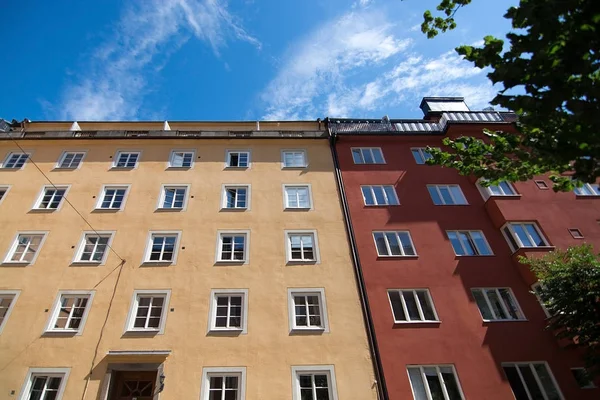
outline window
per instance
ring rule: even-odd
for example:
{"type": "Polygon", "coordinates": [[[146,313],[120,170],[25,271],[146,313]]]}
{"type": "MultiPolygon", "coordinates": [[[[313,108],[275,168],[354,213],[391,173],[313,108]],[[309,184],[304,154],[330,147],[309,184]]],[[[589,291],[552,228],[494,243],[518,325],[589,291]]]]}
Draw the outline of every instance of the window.
{"type": "Polygon", "coordinates": [[[284,205],[286,209],[311,209],[312,207],[311,191],[309,185],[295,186],[288,185],[284,185],[284,205]]]}
{"type": "Polygon", "coordinates": [[[168,232],[150,232],[145,256],[144,263],[162,263],[175,264],[176,260],[180,237],[180,232],[170,231],[168,232]]]}
{"type": "Polygon", "coordinates": [[[288,296],[290,319],[290,331],[319,331],[329,332],[328,322],[325,302],[324,289],[288,289],[288,296]]]}
{"type": "Polygon", "coordinates": [[[19,400],[61,400],[63,396],[64,391],[70,370],[69,368],[30,368],[19,397],[19,400]]]}
{"type": "Polygon", "coordinates": [[[292,375],[294,379],[293,400],[338,400],[334,369],[333,365],[325,366],[321,365],[319,366],[292,366],[292,375]]]}
{"type": "Polygon", "coordinates": [[[287,251],[287,262],[318,262],[319,258],[316,231],[286,231],[287,251]]]}
{"type": "Polygon", "coordinates": [[[471,291],[484,321],[496,321],[523,320],[525,319],[510,288],[473,288],[471,291]]]}
{"type": "Polygon", "coordinates": [[[201,400],[245,400],[245,391],[246,367],[212,367],[210,368],[203,368],[202,389],[201,400]]]}
{"type": "Polygon", "coordinates": [[[506,224],[502,229],[505,237],[513,251],[515,251],[521,248],[542,247],[549,245],[540,232],[536,224],[532,222],[524,222],[522,223],[512,222],[506,224]]]}
{"type": "Polygon", "coordinates": [[[226,167],[233,168],[248,168],[250,165],[250,151],[227,151],[226,162],[226,167]]]}
{"type": "Polygon", "coordinates": [[[411,151],[415,160],[417,164],[425,164],[426,161],[432,157],[430,153],[426,151],[426,148],[411,148],[411,151]]]}
{"type": "Polygon", "coordinates": [[[3,169],[7,169],[18,170],[22,168],[31,155],[26,153],[9,153],[3,163],[2,166],[3,169]]]}
{"type": "Polygon", "coordinates": [[[355,164],[385,164],[385,161],[383,157],[382,150],[379,148],[352,148],[352,153],[353,159],[355,164]]]}
{"type": "Polygon", "coordinates": [[[483,186],[480,181],[478,184],[483,190],[487,192],[488,195],[495,196],[514,196],[518,194],[514,188],[509,182],[502,181],[495,185],[483,186]]]}
{"type": "Polygon", "coordinates": [[[46,233],[38,232],[34,232],[30,233],[19,233],[16,238],[3,263],[14,263],[33,264],[46,237],[46,233]]]}
{"type": "Polygon", "coordinates": [[[552,315],[546,306],[546,305],[549,301],[544,294],[542,285],[538,281],[531,286],[531,287],[537,299],[545,314],[548,318],[552,316],[552,315]]]}
{"type": "Polygon", "coordinates": [[[493,255],[483,233],[480,231],[447,231],[447,234],[456,255],[459,256],[493,255]]]}
{"type": "Polygon", "coordinates": [[[571,368],[571,372],[578,384],[581,389],[592,389],[596,387],[590,376],[585,368],[571,368]]]}
{"type": "Polygon", "coordinates": [[[503,369],[507,377],[516,400],[546,399],[551,400],[563,400],[564,398],[558,388],[555,380],[545,362],[535,362],[533,363],[506,363],[502,364],[503,369]]]}
{"type": "Polygon", "coordinates": [[[113,168],[130,169],[136,168],[140,157],[140,152],[125,152],[119,151],[116,156],[113,164],[113,168]]]}
{"type": "Polygon", "coordinates": [[[192,167],[194,163],[195,155],[195,150],[173,150],[170,155],[168,167],[171,168],[177,168],[188,169],[192,167]]]}
{"type": "Polygon", "coordinates": [[[247,326],[248,304],[247,300],[248,294],[248,289],[221,289],[211,291],[210,318],[210,331],[231,331],[243,333],[247,333],[247,326]]]}
{"type": "Polygon", "coordinates": [[[393,232],[387,231],[385,232],[372,232],[377,250],[378,256],[384,257],[407,256],[416,256],[416,253],[409,231],[403,231],[393,232]]]}
{"type": "Polygon", "coordinates": [[[408,366],[407,368],[414,398],[416,400],[465,400],[453,365],[424,365],[422,366],[408,366]]]}
{"type": "Polygon", "coordinates": [[[145,331],[163,334],[170,296],[170,290],[161,291],[145,290],[136,290],[133,295],[132,304],[127,323],[126,331],[145,331]]]}
{"type": "Polygon", "coordinates": [[[0,290],[0,334],[4,327],[7,322],[10,315],[18,297],[21,291],[0,290]]]}
{"type": "Polygon", "coordinates": [[[76,263],[83,263],[102,264],[105,262],[108,252],[108,248],[112,241],[113,232],[84,232],[83,236],[80,242],[74,261],[76,263]]]}
{"type": "Polygon", "coordinates": [[[376,186],[361,186],[361,190],[362,192],[365,205],[398,205],[399,203],[394,187],[391,185],[378,185],[376,186]]]}
{"type": "Polygon", "coordinates": [[[578,239],[583,239],[584,237],[580,230],[576,228],[568,228],[569,232],[573,238],[578,239]]]}
{"type": "Polygon", "coordinates": [[[7,194],[10,189],[10,186],[0,186],[0,203],[3,201],[7,194]]]}
{"type": "Polygon", "coordinates": [[[433,201],[435,205],[466,205],[468,204],[459,186],[457,185],[427,185],[428,190],[433,201]]]}
{"type": "Polygon", "coordinates": [[[45,186],[35,204],[34,209],[39,210],[47,210],[49,211],[56,210],[60,207],[67,192],[69,188],[68,186],[45,186]]]}
{"type": "Polygon", "coordinates": [[[306,154],[304,150],[282,150],[282,168],[304,168],[307,166],[306,159],[306,154]]]}
{"type": "Polygon", "coordinates": [[[246,263],[248,262],[248,252],[247,254],[249,231],[237,232],[219,232],[218,237],[218,243],[217,262],[223,262],[246,263]]]}
{"type": "Polygon", "coordinates": [[[84,152],[64,152],[58,162],[56,168],[59,169],[75,169],[79,168],[86,153],[84,152]]]}
{"type": "Polygon", "coordinates": [[[425,289],[405,289],[401,290],[389,290],[388,295],[392,309],[395,323],[416,322],[439,322],[429,291],[425,289]]]}
{"type": "Polygon", "coordinates": [[[542,190],[546,190],[550,188],[548,186],[547,184],[544,180],[536,180],[534,181],[537,187],[542,190]]]}
{"type": "Polygon", "coordinates": [[[169,210],[180,211],[186,208],[187,204],[187,194],[189,185],[161,185],[161,193],[159,201],[158,210],[169,210]]]}
{"type": "Polygon", "coordinates": [[[68,332],[75,333],[79,335],[82,333],[92,301],[94,295],[94,291],[60,291],[52,309],[46,329],[47,332],[68,332]]]}
{"type": "Polygon", "coordinates": [[[245,210],[249,209],[250,199],[250,186],[246,185],[224,185],[223,187],[222,204],[221,208],[229,210],[245,210]]]}
{"type": "Polygon", "coordinates": [[[600,188],[598,184],[593,184],[586,183],[581,186],[582,187],[577,187],[573,190],[577,196],[600,196],[600,188]]]}
{"type": "Polygon", "coordinates": [[[127,195],[129,190],[129,186],[104,186],[99,197],[99,201],[95,208],[98,210],[117,211],[123,209],[127,195]]]}

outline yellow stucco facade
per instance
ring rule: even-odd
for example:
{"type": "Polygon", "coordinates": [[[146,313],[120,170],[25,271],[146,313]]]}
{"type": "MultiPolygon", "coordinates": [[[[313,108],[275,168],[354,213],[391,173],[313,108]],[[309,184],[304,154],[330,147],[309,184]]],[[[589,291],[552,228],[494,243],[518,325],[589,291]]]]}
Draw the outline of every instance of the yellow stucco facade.
{"type": "MultiPolygon", "coordinates": [[[[114,139],[65,138],[52,140],[18,139],[18,143],[41,169],[41,173],[30,160],[20,170],[0,169],[0,186],[9,187],[0,204],[0,255],[4,261],[19,231],[47,232],[34,262],[30,265],[3,263],[0,267],[0,291],[20,291],[0,332],[0,399],[19,399],[30,368],[69,368],[69,373],[62,399],[112,400],[110,367],[117,364],[134,370],[137,364],[162,364],[164,390],[155,399],[201,399],[204,367],[245,367],[245,400],[292,399],[295,384],[292,366],[333,366],[336,399],[375,399],[374,374],[327,140],[310,138],[231,138],[202,139],[121,137],[114,139]],[[84,232],[92,230],[70,205],[64,202],[55,212],[31,211],[47,181],[42,172],[56,185],[69,185],[66,197],[96,231],[113,231],[111,248],[103,265],[81,265],[72,263],[84,232]],[[226,334],[209,332],[211,289],[247,289],[247,333],[226,334]],[[328,329],[305,333],[290,332],[289,288],[323,289],[328,329]],[[164,333],[125,333],[134,290],[169,290],[169,303],[163,311],[164,333]],[[59,291],[94,291],[81,335],[44,332],[59,291]],[[179,231],[176,262],[158,265],[143,263],[150,231],[179,231]],[[287,263],[285,231],[316,231],[319,259],[316,263],[287,263]],[[248,258],[246,263],[216,263],[219,231],[244,231],[247,235],[248,258]],[[250,186],[250,208],[244,211],[225,211],[221,209],[224,184],[241,184],[250,186]],[[95,210],[103,185],[130,185],[122,211],[108,212],[95,210]],[[285,184],[309,184],[312,198],[311,210],[284,210],[283,188],[285,184]],[[162,185],[188,185],[186,208],[180,211],[157,211],[162,185]],[[168,169],[169,156],[174,148],[195,150],[194,165],[188,169],[168,169]],[[304,149],[309,166],[297,169],[282,169],[282,149],[304,149]],[[137,168],[123,170],[110,168],[118,151],[141,151],[137,168]],[[244,149],[250,151],[250,168],[225,168],[226,150],[244,149]],[[74,170],[57,170],[56,165],[64,151],[86,151],[80,167],[74,170]],[[108,355],[121,350],[125,355],[108,355]]],[[[88,124],[80,123],[83,130],[161,130],[162,124],[88,124]]],[[[67,131],[71,123],[31,123],[25,132],[67,131]]],[[[200,128],[192,123],[170,123],[172,129],[230,130],[227,124],[210,123],[200,128]]],[[[319,124],[313,123],[272,126],[268,129],[283,131],[319,131],[319,124]]],[[[19,149],[13,140],[0,140],[0,160],[19,149]]],[[[254,122],[242,128],[232,130],[253,130],[254,122]]]]}

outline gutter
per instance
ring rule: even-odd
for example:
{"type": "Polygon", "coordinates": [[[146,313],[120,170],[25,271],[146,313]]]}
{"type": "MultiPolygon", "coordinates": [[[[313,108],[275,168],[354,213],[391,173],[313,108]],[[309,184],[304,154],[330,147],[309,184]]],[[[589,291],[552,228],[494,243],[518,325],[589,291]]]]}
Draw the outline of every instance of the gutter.
{"type": "Polygon", "coordinates": [[[329,117],[325,121],[329,138],[330,148],[334,164],[335,176],[339,197],[341,202],[347,236],[349,241],[352,259],[362,311],[363,318],[365,325],[375,375],[378,399],[381,400],[389,400],[380,354],[375,332],[363,275],[359,257],[352,223],[344,185],[339,163],[337,151],[335,145],[337,138],[337,134],[331,132],[329,125],[329,117]]]}

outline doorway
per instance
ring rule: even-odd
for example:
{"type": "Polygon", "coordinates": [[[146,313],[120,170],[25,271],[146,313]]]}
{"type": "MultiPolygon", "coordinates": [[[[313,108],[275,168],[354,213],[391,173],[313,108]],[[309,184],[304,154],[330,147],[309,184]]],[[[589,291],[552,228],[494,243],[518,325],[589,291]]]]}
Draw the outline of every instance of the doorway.
{"type": "Polygon", "coordinates": [[[153,400],[157,375],[157,371],[115,371],[115,382],[110,400],[153,400]]]}

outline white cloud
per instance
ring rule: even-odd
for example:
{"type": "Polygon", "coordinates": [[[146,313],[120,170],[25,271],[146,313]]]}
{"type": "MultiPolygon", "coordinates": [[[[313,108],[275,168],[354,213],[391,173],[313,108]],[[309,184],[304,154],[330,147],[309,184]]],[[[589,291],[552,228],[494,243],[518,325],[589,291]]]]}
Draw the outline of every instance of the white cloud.
{"type": "Polygon", "coordinates": [[[335,89],[336,85],[342,84],[351,72],[365,68],[370,68],[380,65],[391,57],[406,49],[411,44],[411,39],[398,39],[392,33],[393,25],[389,23],[383,13],[364,11],[358,12],[351,12],[334,21],[330,21],[323,25],[292,47],[279,72],[262,93],[261,98],[266,104],[266,112],[265,119],[285,119],[313,117],[315,113],[322,113],[326,104],[336,99],[325,100],[319,105],[313,103],[316,98],[323,96],[335,89]]]}
{"type": "Polygon", "coordinates": [[[260,49],[261,43],[243,29],[240,23],[229,12],[226,4],[219,0],[136,0],[133,4],[126,8],[115,27],[114,36],[95,51],[87,66],[86,71],[65,88],[62,100],[60,118],[65,119],[90,120],[105,120],[132,119],[138,116],[144,95],[148,88],[147,75],[154,65],[156,71],[161,69],[170,55],[177,50],[192,36],[207,43],[218,57],[219,51],[230,39],[245,41],[260,49]]]}

